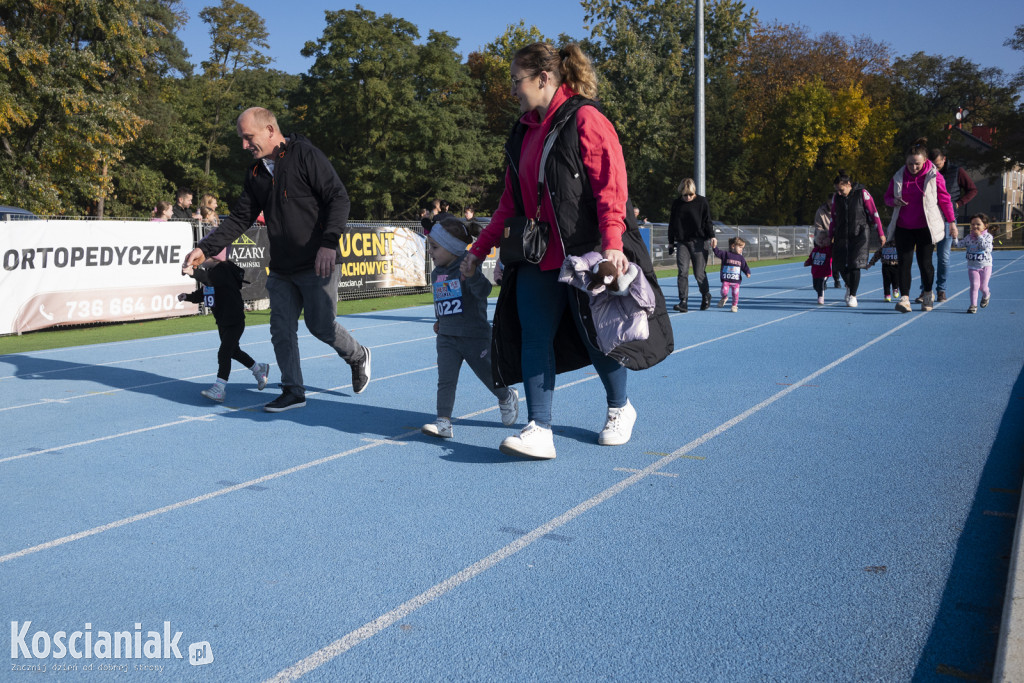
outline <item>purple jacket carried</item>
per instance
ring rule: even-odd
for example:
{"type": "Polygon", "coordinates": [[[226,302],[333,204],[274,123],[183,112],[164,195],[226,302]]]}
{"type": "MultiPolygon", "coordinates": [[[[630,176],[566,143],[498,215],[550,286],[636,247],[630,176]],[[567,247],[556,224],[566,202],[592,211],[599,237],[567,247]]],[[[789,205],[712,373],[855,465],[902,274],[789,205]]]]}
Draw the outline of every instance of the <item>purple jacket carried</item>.
{"type": "Polygon", "coordinates": [[[597,252],[589,252],[579,256],[568,256],[563,263],[559,276],[559,281],[581,289],[590,295],[590,306],[597,335],[598,348],[603,353],[608,354],[621,344],[632,341],[645,340],[649,337],[648,317],[654,313],[656,301],[653,289],[648,281],[638,269],[625,294],[614,293],[602,285],[590,290],[595,275],[591,269],[605,258],[597,252]]]}

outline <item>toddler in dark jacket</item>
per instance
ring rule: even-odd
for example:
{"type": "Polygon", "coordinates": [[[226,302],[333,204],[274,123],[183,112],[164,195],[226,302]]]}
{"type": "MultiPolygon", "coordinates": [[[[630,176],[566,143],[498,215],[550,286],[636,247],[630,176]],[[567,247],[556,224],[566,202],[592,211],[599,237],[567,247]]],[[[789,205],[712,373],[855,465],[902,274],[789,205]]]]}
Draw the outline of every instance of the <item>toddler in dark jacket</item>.
{"type": "Polygon", "coordinates": [[[258,389],[262,390],[268,382],[269,364],[257,362],[239,347],[239,342],[245,328],[245,317],[244,304],[241,294],[244,272],[240,267],[225,258],[227,248],[198,267],[188,267],[182,272],[196,279],[198,286],[192,293],[180,293],[177,300],[205,305],[213,311],[220,339],[220,346],[218,350],[218,367],[216,383],[200,392],[203,396],[217,402],[223,402],[226,394],[226,385],[230,375],[231,361],[236,360],[249,368],[256,380],[258,389]]]}
{"type": "Polygon", "coordinates": [[[438,380],[437,399],[437,420],[421,427],[423,434],[443,438],[453,437],[452,418],[458,378],[464,360],[498,400],[502,423],[507,426],[515,423],[518,415],[518,391],[511,387],[494,388],[491,365],[491,325],[487,318],[487,299],[492,287],[479,268],[472,277],[462,279],[460,265],[473,238],[471,230],[478,232],[478,225],[472,222],[469,227],[454,216],[438,214],[427,239],[427,249],[434,264],[431,281],[434,298],[438,380]]]}

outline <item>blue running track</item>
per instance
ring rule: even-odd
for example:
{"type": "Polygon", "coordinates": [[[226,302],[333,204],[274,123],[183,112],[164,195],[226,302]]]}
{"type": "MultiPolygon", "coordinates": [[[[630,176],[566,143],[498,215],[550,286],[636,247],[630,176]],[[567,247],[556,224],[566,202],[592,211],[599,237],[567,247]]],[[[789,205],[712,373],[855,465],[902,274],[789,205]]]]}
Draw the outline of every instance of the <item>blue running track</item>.
{"type": "MultiPolygon", "coordinates": [[[[512,430],[502,426],[492,397],[465,367],[456,403],[455,439],[442,441],[418,432],[434,415],[436,376],[431,306],[352,316],[340,321],[373,350],[373,378],[364,395],[352,395],[348,366],[300,327],[308,406],[274,416],[261,410],[276,386],[259,393],[249,372],[236,364],[222,406],[198,394],[215,379],[216,332],[0,356],[0,613],[11,659],[0,680],[39,681],[17,668],[71,669],[70,680],[256,681],[270,680],[649,681],[942,681],[991,679],[1024,468],[1024,252],[996,252],[990,307],[968,316],[965,264],[954,252],[949,302],[901,316],[881,298],[878,268],[865,272],[857,309],[846,308],[840,290],[829,289],[825,306],[816,305],[809,269],[798,264],[756,268],[741,289],[738,314],[727,308],[673,315],[677,351],[654,369],[630,375],[630,397],[640,415],[631,443],[617,448],[595,445],[605,412],[603,389],[589,369],[561,376],[555,399],[556,460],[536,462],[507,459],[496,447],[512,430]]],[[[254,326],[242,345],[256,360],[274,363],[268,326],[254,326]]],[[[676,303],[674,277],[662,280],[670,306],[676,303]]]]}

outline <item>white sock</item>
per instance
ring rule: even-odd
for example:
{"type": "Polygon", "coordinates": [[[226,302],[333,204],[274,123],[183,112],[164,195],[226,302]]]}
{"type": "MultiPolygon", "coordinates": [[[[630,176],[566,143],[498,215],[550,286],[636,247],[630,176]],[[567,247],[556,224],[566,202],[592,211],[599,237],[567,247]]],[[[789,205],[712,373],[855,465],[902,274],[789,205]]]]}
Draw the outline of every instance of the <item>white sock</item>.
{"type": "Polygon", "coordinates": [[[227,382],[227,380],[218,377],[216,380],[216,384],[222,386],[226,386],[227,382]]]}

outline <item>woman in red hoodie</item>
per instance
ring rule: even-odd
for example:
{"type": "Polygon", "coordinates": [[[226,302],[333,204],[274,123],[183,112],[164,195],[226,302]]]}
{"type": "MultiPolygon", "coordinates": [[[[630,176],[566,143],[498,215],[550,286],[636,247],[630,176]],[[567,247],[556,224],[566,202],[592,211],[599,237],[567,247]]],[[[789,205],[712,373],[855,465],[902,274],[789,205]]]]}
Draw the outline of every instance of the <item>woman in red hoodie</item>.
{"type": "Polygon", "coordinates": [[[519,434],[503,439],[502,453],[541,460],[556,457],[551,427],[552,403],[556,373],[592,363],[605,386],[608,408],[605,425],[597,440],[601,445],[620,445],[629,441],[637,414],[627,397],[626,369],[651,366],[671,351],[671,323],[652,325],[652,336],[662,348],[654,351],[642,350],[639,364],[632,358],[614,358],[599,352],[588,335],[589,310],[558,278],[564,257],[599,250],[621,275],[630,261],[644,258],[632,250],[633,235],[626,232],[628,192],[624,158],[615,128],[596,106],[596,75],[588,59],[574,43],[559,49],[545,43],[535,43],[517,51],[510,68],[512,94],[518,99],[523,114],[505,149],[508,162],[503,196],[489,223],[463,261],[462,274],[469,278],[490,250],[501,242],[505,220],[518,216],[538,217],[552,228],[546,252],[538,264],[522,262],[506,269],[494,325],[496,382],[507,383],[518,379],[504,375],[499,351],[522,355],[513,362],[520,367],[528,408],[528,424],[519,434]],[[567,360],[560,325],[568,312],[586,350],[567,360]],[[519,322],[507,332],[499,333],[499,318],[505,318],[502,298],[508,296],[519,322]],[[544,185],[539,187],[541,157],[545,156],[544,185]]]}
{"type": "Polygon", "coordinates": [[[934,300],[932,289],[935,271],[932,259],[934,247],[948,232],[949,224],[955,224],[955,214],[943,177],[928,158],[925,138],[918,138],[908,150],[905,166],[900,168],[890,181],[885,197],[885,204],[895,208],[886,235],[887,239],[895,239],[898,257],[900,299],[895,308],[900,312],[909,313],[911,309],[908,293],[911,285],[911,267],[916,253],[922,284],[922,311],[932,311],[934,300]]]}

